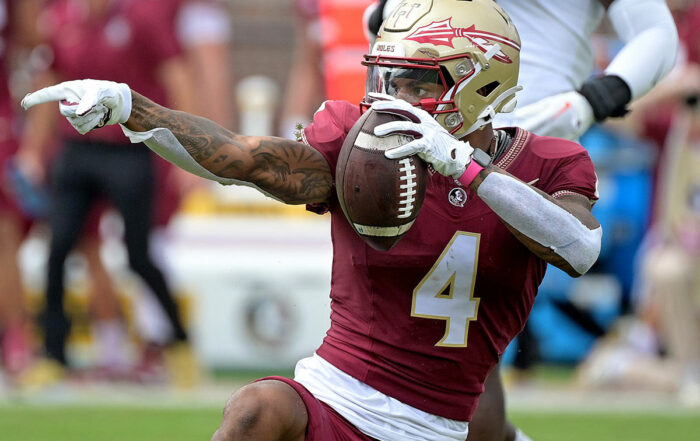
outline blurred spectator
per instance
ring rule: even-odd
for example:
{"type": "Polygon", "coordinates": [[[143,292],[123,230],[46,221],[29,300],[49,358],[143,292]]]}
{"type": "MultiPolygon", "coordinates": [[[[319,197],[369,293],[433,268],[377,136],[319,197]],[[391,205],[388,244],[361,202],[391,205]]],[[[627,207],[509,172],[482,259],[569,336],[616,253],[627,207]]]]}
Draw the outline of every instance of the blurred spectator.
{"type": "Polygon", "coordinates": [[[700,405],[700,347],[697,343],[700,336],[700,281],[697,270],[700,266],[700,173],[700,115],[697,104],[700,86],[700,4],[692,2],[671,2],[678,25],[683,51],[679,57],[680,62],[667,78],[649,94],[635,103],[629,116],[619,127],[630,132],[655,140],[661,152],[657,165],[653,219],[640,258],[638,284],[635,294],[635,316],[623,318],[617,325],[615,331],[598,343],[580,370],[580,380],[583,385],[608,386],[652,387],[677,391],[684,403],[700,405]]]}
{"type": "MultiPolygon", "coordinates": [[[[189,80],[187,86],[193,98],[190,103],[192,113],[208,118],[229,129],[233,129],[235,119],[232,92],[233,79],[231,53],[231,43],[232,33],[230,11],[223,0],[179,0],[175,24],[176,34],[181,46],[189,80]]],[[[206,180],[187,172],[156,156],[155,161],[157,181],[166,184],[160,185],[156,200],[154,227],[151,233],[152,257],[167,271],[167,263],[162,255],[168,237],[167,228],[171,219],[176,213],[184,197],[196,189],[208,184],[206,180]]],[[[141,311],[136,318],[141,337],[151,342],[163,342],[168,340],[169,325],[159,306],[152,296],[137,296],[133,305],[141,311]]]]}
{"type": "Polygon", "coordinates": [[[323,65],[319,7],[319,0],[295,0],[296,36],[291,66],[288,78],[285,98],[282,111],[279,131],[281,136],[291,139],[296,139],[296,133],[300,133],[300,126],[305,126],[311,121],[313,113],[325,99],[323,65]]]}
{"type": "MultiPolygon", "coordinates": [[[[652,227],[652,235],[642,263],[642,287],[648,293],[642,300],[642,314],[658,331],[669,359],[678,366],[677,389],[683,402],[700,406],[700,299],[700,197],[700,109],[697,104],[700,88],[697,83],[686,101],[687,108],[679,110],[675,116],[666,141],[659,177],[657,202],[658,214],[652,227]]],[[[700,67],[696,64],[693,73],[700,82],[700,67]]]]}
{"type": "Polygon", "coordinates": [[[18,374],[29,364],[32,351],[32,342],[30,330],[30,318],[25,306],[17,256],[19,247],[32,222],[31,217],[39,215],[42,208],[40,195],[34,192],[34,185],[12,159],[18,147],[17,121],[15,117],[15,104],[11,96],[9,87],[10,69],[10,58],[17,48],[33,44],[33,18],[38,10],[36,0],[0,0],[0,351],[0,359],[5,372],[11,376],[18,374]]]}
{"type": "MultiPolygon", "coordinates": [[[[641,251],[638,282],[634,305],[636,315],[622,318],[611,333],[598,343],[580,369],[580,383],[589,386],[617,386],[637,388],[653,388],[676,391],[685,404],[700,405],[700,347],[697,343],[700,338],[700,281],[697,270],[700,266],[700,176],[700,112],[697,107],[698,83],[685,91],[693,94],[689,101],[693,105],[683,109],[679,101],[660,160],[655,211],[656,215],[641,251]]],[[[666,92],[673,96],[679,91],[673,75],[662,84],[657,97],[666,92]]],[[[694,64],[679,69],[686,74],[693,72],[700,81],[700,68],[694,64]]]]}
{"type": "MultiPolygon", "coordinates": [[[[176,382],[189,383],[193,382],[194,364],[186,344],[187,336],[178,311],[161,270],[155,265],[149,254],[149,234],[152,224],[154,169],[152,155],[145,150],[132,147],[117,127],[80,137],[69,124],[59,127],[62,138],[62,145],[51,174],[52,203],[49,218],[51,233],[45,315],[43,324],[46,359],[21,378],[25,384],[43,383],[61,375],[68,361],[65,346],[70,325],[63,308],[65,259],[78,240],[91,207],[103,198],[114,204],[124,221],[124,238],[129,256],[129,265],[144,281],[167,315],[173,331],[166,354],[177,366],[170,370],[176,382]]],[[[41,18],[47,45],[52,49],[51,67],[39,76],[39,82],[44,83],[86,77],[98,77],[127,82],[149,93],[159,102],[169,102],[173,107],[191,109],[193,100],[187,70],[176,34],[174,25],[179,2],[175,0],[50,0],[41,18]]],[[[42,151],[53,134],[52,126],[56,117],[54,109],[40,109],[29,114],[28,124],[33,133],[32,143],[22,147],[30,151],[42,151]]],[[[121,331],[115,325],[105,332],[103,343],[118,342],[121,331]]],[[[88,256],[99,257],[95,240],[88,240],[88,256]]],[[[107,295],[109,289],[98,294],[107,295]]]]}
{"type": "Polygon", "coordinates": [[[208,118],[229,129],[233,128],[234,116],[232,89],[233,82],[231,52],[231,40],[232,34],[230,14],[224,0],[181,0],[181,4],[176,20],[177,36],[183,47],[192,78],[190,85],[195,88],[196,100],[193,104],[195,114],[208,118]]]}

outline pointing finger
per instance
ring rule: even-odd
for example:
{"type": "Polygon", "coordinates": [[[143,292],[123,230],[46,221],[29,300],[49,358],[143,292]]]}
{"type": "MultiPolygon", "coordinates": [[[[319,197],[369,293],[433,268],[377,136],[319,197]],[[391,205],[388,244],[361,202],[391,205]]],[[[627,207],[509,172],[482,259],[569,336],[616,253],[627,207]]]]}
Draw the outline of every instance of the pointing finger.
{"type": "Polygon", "coordinates": [[[58,84],[56,85],[50,86],[28,94],[24,97],[21,103],[22,106],[25,110],[39,104],[64,100],[76,102],[81,98],[71,90],[62,84],[58,84]]]}

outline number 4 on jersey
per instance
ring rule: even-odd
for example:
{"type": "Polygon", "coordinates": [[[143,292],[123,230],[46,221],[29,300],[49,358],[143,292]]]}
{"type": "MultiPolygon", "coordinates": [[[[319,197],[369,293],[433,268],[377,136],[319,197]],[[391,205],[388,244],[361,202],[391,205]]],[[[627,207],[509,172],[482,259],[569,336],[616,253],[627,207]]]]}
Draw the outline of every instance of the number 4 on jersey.
{"type": "Polygon", "coordinates": [[[446,331],[441,340],[437,342],[435,346],[449,347],[466,347],[469,326],[469,322],[477,319],[478,310],[480,299],[473,297],[473,293],[476,275],[480,235],[472,233],[456,232],[434,265],[413,291],[413,296],[411,316],[415,317],[446,320],[446,331]]]}

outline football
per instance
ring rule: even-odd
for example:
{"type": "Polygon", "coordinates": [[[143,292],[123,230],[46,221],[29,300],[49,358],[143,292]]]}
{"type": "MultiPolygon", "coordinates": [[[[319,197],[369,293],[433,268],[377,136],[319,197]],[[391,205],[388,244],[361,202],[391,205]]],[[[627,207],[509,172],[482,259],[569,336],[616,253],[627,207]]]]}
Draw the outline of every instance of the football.
{"type": "Polygon", "coordinates": [[[426,163],[415,155],[395,160],[386,158],[384,154],[385,150],[405,144],[414,138],[400,133],[381,137],[374,135],[374,128],[379,125],[396,120],[405,120],[403,116],[382,112],[376,112],[370,109],[356,122],[348,134],[341,149],[337,163],[335,180],[337,195],[345,216],[354,230],[372,248],[382,251],[388,251],[403,237],[413,224],[421,207],[426,190],[428,173],[426,163]]]}

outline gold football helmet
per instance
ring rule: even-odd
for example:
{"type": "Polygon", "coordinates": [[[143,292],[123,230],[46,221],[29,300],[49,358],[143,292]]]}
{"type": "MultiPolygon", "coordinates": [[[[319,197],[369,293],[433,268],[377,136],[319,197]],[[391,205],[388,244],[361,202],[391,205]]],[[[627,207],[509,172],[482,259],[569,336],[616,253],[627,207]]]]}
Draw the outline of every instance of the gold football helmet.
{"type": "Polygon", "coordinates": [[[368,66],[364,107],[372,103],[374,93],[386,94],[400,98],[421,107],[435,116],[438,122],[456,137],[460,138],[489,123],[498,112],[511,112],[515,107],[519,66],[520,38],[509,16],[493,0],[402,0],[384,21],[369,55],[365,55],[364,65],[368,66]]]}

